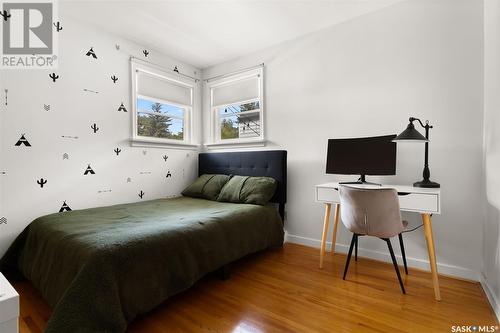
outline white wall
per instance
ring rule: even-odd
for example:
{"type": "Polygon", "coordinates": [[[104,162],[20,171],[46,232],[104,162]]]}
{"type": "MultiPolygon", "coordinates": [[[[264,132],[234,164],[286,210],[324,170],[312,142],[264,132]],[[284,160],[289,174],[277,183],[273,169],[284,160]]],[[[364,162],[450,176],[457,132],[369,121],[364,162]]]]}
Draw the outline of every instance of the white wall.
{"type": "MultiPolygon", "coordinates": [[[[0,224],[0,257],[18,234],[36,217],[58,211],[65,200],[72,210],[141,200],[137,194],[142,190],[145,194],[142,201],[178,194],[197,174],[197,152],[154,148],[130,147],[129,140],[131,136],[130,56],[145,59],[142,53],[143,47],[78,22],[65,14],[65,8],[72,3],[60,3],[60,15],[63,29],[59,34],[59,68],[55,71],[60,77],[54,84],[48,76],[53,70],[0,70],[0,87],[2,94],[0,109],[0,171],[6,171],[5,175],[0,174],[0,216],[8,219],[7,224],[0,224]],[[31,147],[14,147],[21,133],[25,133],[31,147]],[[82,175],[89,164],[95,171],[95,175],[82,175]],[[90,46],[94,49],[97,59],[85,56],[90,46]],[[36,181],[42,177],[48,181],[42,189],[36,181]],[[122,101],[129,113],[116,111],[122,101]],[[90,127],[95,122],[100,129],[94,134],[90,127]],[[4,102],[4,89],[8,89],[8,106],[4,102]],[[110,78],[111,74],[119,77],[115,85],[110,78]],[[77,136],[78,139],[61,138],[62,135],[77,136]],[[96,94],[83,91],[84,87],[100,93],[96,94]],[[113,150],[117,147],[123,151],[117,156],[113,150]],[[69,160],[63,160],[63,153],[69,153],[69,160]],[[44,104],[50,104],[50,111],[44,110],[44,104]],[[168,160],[164,162],[163,155],[168,155],[168,160]],[[165,177],[170,170],[172,177],[165,177]]],[[[177,65],[180,71],[192,76],[198,74],[199,70],[150,49],[147,60],[169,69],[177,65]]],[[[198,120],[200,115],[201,96],[198,82],[194,111],[198,120]]],[[[195,122],[194,135],[195,141],[200,142],[201,125],[195,122]]]]}
{"type": "MultiPolygon", "coordinates": [[[[440,272],[479,280],[482,234],[484,189],[482,178],[483,105],[482,56],[482,0],[409,0],[321,31],[245,57],[204,70],[205,78],[265,62],[266,128],[269,149],[281,148],[289,151],[289,181],[286,228],[290,240],[318,246],[323,223],[323,206],[314,202],[314,184],[342,179],[325,173],[327,138],[366,136],[400,132],[406,127],[409,115],[429,119],[436,128],[431,132],[430,163],[433,180],[442,183],[442,215],[433,217],[437,256],[440,272]]],[[[407,184],[421,179],[424,147],[418,144],[399,144],[397,176],[370,179],[387,183],[407,184]]],[[[413,266],[428,268],[426,247],[423,233],[419,230],[406,236],[407,253],[413,266]]],[[[363,239],[360,244],[366,255],[387,259],[385,244],[376,239],[363,239]]],[[[350,236],[342,226],[336,243],[342,250],[350,242],[350,236]]],[[[421,223],[418,215],[407,214],[411,227],[421,223]]],[[[205,102],[203,116],[210,115],[205,102]]],[[[206,126],[203,133],[210,133],[206,126]]]]}
{"type": "Polygon", "coordinates": [[[484,229],[483,258],[483,285],[499,319],[500,317],[500,200],[500,93],[500,0],[485,0],[484,5],[484,78],[484,129],[485,179],[487,199],[486,206],[486,217],[484,229]]]}

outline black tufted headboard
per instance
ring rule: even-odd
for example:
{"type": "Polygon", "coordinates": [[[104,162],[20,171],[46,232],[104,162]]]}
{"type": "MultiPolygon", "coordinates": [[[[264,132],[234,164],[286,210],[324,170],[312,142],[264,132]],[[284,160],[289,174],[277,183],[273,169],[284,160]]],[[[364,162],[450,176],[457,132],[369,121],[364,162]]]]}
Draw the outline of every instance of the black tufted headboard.
{"type": "Polygon", "coordinates": [[[259,151],[237,152],[211,153],[199,153],[199,163],[198,174],[230,174],[248,176],[265,176],[274,178],[278,183],[277,189],[271,201],[279,204],[279,211],[283,221],[287,190],[287,151],[283,150],[276,150],[272,151],[259,151]]]}

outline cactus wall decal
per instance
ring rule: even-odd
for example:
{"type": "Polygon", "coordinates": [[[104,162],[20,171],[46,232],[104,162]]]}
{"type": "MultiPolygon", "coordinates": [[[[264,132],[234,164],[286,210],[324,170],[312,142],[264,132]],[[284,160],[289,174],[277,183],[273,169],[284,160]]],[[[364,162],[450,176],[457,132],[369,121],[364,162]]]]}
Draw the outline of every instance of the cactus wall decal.
{"type": "Polygon", "coordinates": [[[122,102],[117,111],[120,111],[127,112],[127,110],[124,105],[123,102],[122,102]]]}
{"type": "Polygon", "coordinates": [[[119,78],[115,76],[117,75],[113,75],[112,74],[111,79],[113,82],[113,83],[117,83],[116,82],[118,79],[119,78]]]}
{"type": "Polygon", "coordinates": [[[175,65],[173,71],[177,73],[179,73],[178,67],[176,66],[175,65]]]}
{"type": "Polygon", "coordinates": [[[93,49],[93,47],[91,47],[89,51],[86,54],[86,56],[90,56],[94,58],[95,59],[97,59],[97,57],[93,49]]]}
{"type": "Polygon", "coordinates": [[[143,50],[143,53],[145,57],[148,57],[149,53],[149,51],[147,50],[143,50]]]}
{"type": "Polygon", "coordinates": [[[57,32],[59,32],[63,29],[59,21],[57,23],[53,23],[54,27],[55,27],[57,32]]]}
{"type": "Polygon", "coordinates": [[[56,81],[59,77],[59,75],[54,74],[56,73],[51,73],[50,75],[49,73],[49,77],[54,81],[52,82],[56,82],[56,81]]]}
{"type": "Polygon", "coordinates": [[[116,153],[117,157],[121,151],[121,149],[117,148],[115,148],[114,151],[116,153]]]}
{"type": "Polygon", "coordinates": [[[67,205],[66,201],[64,201],[59,211],[60,212],[69,211],[73,210],[67,205]]]}
{"type": "Polygon", "coordinates": [[[137,195],[142,199],[145,193],[141,190],[139,194],[137,195]]]}
{"type": "Polygon", "coordinates": [[[50,104],[44,104],[44,107],[45,111],[50,111],[51,107],[50,104]]]}
{"type": "Polygon", "coordinates": [[[94,175],[95,173],[93,169],[91,167],[89,163],[88,166],[85,171],[84,174],[84,175],[88,175],[89,174],[94,175]]]}
{"type": "Polygon", "coordinates": [[[169,170],[166,176],[166,178],[172,177],[170,170],[169,170]]]}
{"type": "Polygon", "coordinates": [[[48,181],[43,179],[45,178],[41,178],[40,180],[37,180],[37,182],[40,186],[42,189],[44,186],[47,182],[48,181]]]}
{"type": "Polygon", "coordinates": [[[31,145],[25,137],[25,134],[22,134],[20,138],[15,145],[15,146],[19,146],[24,145],[28,147],[31,147],[31,145]]]}
{"type": "Polygon", "coordinates": [[[99,128],[96,124],[95,122],[94,124],[89,127],[93,130],[94,134],[95,133],[99,130],[99,128]]]}
{"type": "Polygon", "coordinates": [[[164,155],[163,158],[165,162],[167,162],[168,156],[166,155],[164,155]]]}
{"type": "Polygon", "coordinates": [[[8,21],[6,20],[11,17],[11,13],[10,15],[6,10],[2,10],[4,11],[0,12],[0,15],[3,17],[4,21],[8,21]]]}

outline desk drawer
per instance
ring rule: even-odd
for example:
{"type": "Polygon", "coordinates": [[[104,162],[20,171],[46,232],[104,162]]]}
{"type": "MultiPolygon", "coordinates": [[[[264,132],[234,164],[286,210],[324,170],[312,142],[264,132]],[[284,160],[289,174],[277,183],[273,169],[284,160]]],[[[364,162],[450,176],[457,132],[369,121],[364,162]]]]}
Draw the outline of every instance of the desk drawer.
{"type": "Polygon", "coordinates": [[[318,187],[317,190],[317,201],[324,202],[340,203],[339,192],[333,188],[326,188],[318,187]]]}
{"type": "Polygon", "coordinates": [[[423,211],[431,213],[439,213],[439,200],[438,195],[434,194],[412,193],[407,194],[398,194],[400,205],[401,210],[408,211],[423,211]]]}

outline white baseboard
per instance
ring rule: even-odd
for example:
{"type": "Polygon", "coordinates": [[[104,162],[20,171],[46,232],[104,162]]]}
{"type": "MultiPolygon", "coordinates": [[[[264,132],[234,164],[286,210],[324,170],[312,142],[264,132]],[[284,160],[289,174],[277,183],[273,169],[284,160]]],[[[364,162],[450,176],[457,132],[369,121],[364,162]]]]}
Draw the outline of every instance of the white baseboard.
{"type": "MultiPolygon", "coordinates": [[[[478,272],[462,267],[446,264],[438,263],[438,273],[451,276],[476,281],[480,281],[480,275],[478,272]]],[[[321,240],[293,235],[286,233],[285,240],[287,242],[303,245],[311,247],[320,248],[321,244],[321,240]]],[[[358,255],[364,257],[386,262],[392,262],[389,252],[383,252],[371,250],[363,248],[358,248],[358,255]]],[[[414,258],[407,256],[407,263],[409,267],[417,268],[423,270],[430,271],[428,260],[414,258]]],[[[347,253],[350,245],[336,243],[335,248],[335,252],[347,253]]],[[[326,243],[327,250],[331,250],[331,242],[326,243]]],[[[395,255],[400,260],[402,260],[401,255],[395,255]]]]}
{"type": "Polygon", "coordinates": [[[490,286],[487,281],[486,277],[482,274],[480,276],[480,282],[483,289],[484,290],[490,304],[497,317],[498,321],[500,321],[500,302],[490,286]]]}

